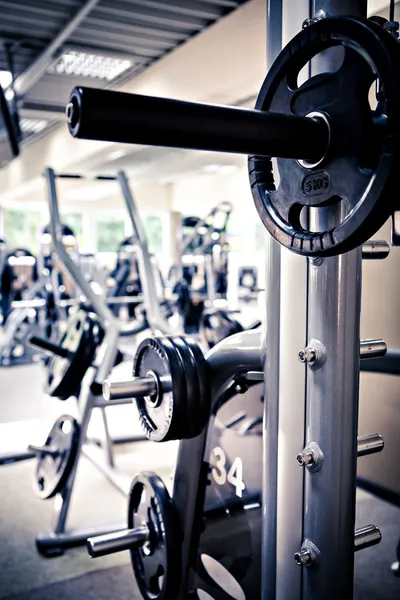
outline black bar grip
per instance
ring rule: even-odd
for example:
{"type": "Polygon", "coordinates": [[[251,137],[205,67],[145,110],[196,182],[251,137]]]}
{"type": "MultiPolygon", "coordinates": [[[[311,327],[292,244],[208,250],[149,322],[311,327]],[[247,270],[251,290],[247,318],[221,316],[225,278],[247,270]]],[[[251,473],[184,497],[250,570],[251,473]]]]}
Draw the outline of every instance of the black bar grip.
{"type": "Polygon", "coordinates": [[[324,121],[311,118],[218,105],[205,104],[81,87],[77,87],[72,90],[66,110],[70,133],[77,138],[126,143],[160,146],[264,156],[316,160],[325,155],[328,144],[328,129],[324,121]]]}
{"type": "Polygon", "coordinates": [[[32,336],[28,339],[30,344],[38,347],[48,351],[54,354],[63,358],[67,358],[69,356],[69,352],[67,349],[57,345],[45,339],[36,336],[32,336]]]}
{"type": "Polygon", "coordinates": [[[368,358],[361,360],[360,365],[360,371],[373,372],[384,374],[400,375],[400,350],[396,349],[392,350],[389,349],[384,356],[373,358],[368,359],[368,358]]]}

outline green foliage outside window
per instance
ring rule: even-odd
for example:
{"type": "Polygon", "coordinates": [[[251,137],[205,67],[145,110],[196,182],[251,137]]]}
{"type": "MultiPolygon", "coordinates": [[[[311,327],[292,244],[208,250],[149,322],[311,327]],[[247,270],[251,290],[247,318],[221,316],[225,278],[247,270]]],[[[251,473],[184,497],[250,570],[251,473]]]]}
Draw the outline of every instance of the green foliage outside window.
{"type": "Polygon", "coordinates": [[[125,238],[125,225],[123,220],[110,217],[106,218],[97,221],[97,251],[102,252],[116,252],[120,244],[125,238]]]}
{"type": "Polygon", "coordinates": [[[143,222],[146,235],[149,247],[149,251],[154,254],[162,253],[163,249],[163,236],[162,221],[160,217],[153,215],[148,215],[143,217],[143,222]]]}
{"type": "Polygon", "coordinates": [[[4,236],[9,249],[20,247],[21,248],[26,248],[36,255],[38,251],[38,238],[41,227],[41,215],[39,211],[28,211],[9,209],[4,209],[4,236]]]}
{"type": "Polygon", "coordinates": [[[77,237],[82,236],[83,232],[83,221],[82,214],[73,212],[61,213],[61,222],[71,228],[77,237]]]}
{"type": "Polygon", "coordinates": [[[264,226],[261,222],[257,221],[256,224],[256,246],[255,248],[256,252],[264,252],[266,248],[266,238],[267,234],[266,230],[264,226]]]}

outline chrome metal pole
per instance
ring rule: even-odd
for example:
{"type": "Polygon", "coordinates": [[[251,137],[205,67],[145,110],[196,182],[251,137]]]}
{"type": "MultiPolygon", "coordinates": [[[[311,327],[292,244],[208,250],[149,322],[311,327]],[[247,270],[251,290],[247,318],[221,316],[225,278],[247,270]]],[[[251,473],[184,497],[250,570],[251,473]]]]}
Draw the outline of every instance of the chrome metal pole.
{"type": "MultiPolygon", "coordinates": [[[[266,275],[266,340],[264,428],[262,579],[262,600],[275,600],[300,599],[301,589],[301,572],[293,561],[293,556],[302,541],[303,489],[303,473],[292,459],[304,442],[305,410],[305,372],[292,349],[305,343],[307,330],[307,260],[281,247],[268,235],[266,275]]],[[[269,66],[281,49],[299,30],[304,19],[309,17],[309,0],[299,0],[295,3],[272,1],[268,2],[267,51],[269,66]]]]}
{"type": "MultiPolygon", "coordinates": [[[[307,403],[306,444],[315,443],[321,451],[321,461],[318,469],[305,468],[304,538],[303,550],[306,544],[315,558],[303,571],[303,600],[315,600],[341,598],[349,600],[353,597],[355,500],[356,487],[358,406],[360,350],[361,268],[361,247],[349,253],[328,259],[309,259],[308,324],[308,340],[316,340],[324,350],[325,358],[317,366],[307,365],[307,403]]],[[[366,2],[359,0],[344,1],[340,0],[315,0],[313,14],[322,8],[328,15],[348,14],[359,16],[366,16],[366,2]]],[[[319,211],[310,211],[310,226],[317,231],[331,226],[344,216],[337,211],[326,209],[319,211]]],[[[335,66],[337,57],[334,51],[312,60],[312,75],[335,66]]]]}
{"type": "Polygon", "coordinates": [[[148,376],[144,377],[136,377],[129,381],[119,382],[112,382],[108,379],[103,382],[103,396],[105,400],[110,401],[117,399],[132,398],[152,395],[158,392],[158,388],[156,378],[153,376],[148,376]]]}
{"type": "Polygon", "coordinates": [[[130,549],[137,546],[142,545],[149,539],[149,529],[146,525],[132,529],[127,529],[105,534],[90,538],[87,541],[88,554],[93,558],[109,555],[121,551],[130,549]]]}

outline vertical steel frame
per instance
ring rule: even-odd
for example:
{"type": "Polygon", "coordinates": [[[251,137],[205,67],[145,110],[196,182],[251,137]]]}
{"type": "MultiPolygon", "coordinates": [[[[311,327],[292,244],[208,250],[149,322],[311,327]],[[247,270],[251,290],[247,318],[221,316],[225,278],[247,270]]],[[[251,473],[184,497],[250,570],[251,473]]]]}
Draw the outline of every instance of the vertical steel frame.
{"type": "MultiPolygon", "coordinates": [[[[351,599],[353,595],[354,540],[360,339],[361,249],[341,256],[323,259],[307,259],[293,255],[270,238],[268,244],[266,275],[266,325],[265,398],[263,507],[262,600],[292,600],[351,599]],[[295,456],[312,442],[317,443],[323,454],[322,464],[318,470],[298,466],[295,456]],[[317,366],[303,366],[298,359],[298,352],[316,339],[324,357],[317,366]],[[294,554],[302,549],[311,549],[312,561],[301,567],[294,562],[294,554]]],[[[322,8],[328,15],[366,16],[366,0],[319,0],[299,2],[291,0],[268,0],[267,5],[267,53],[269,66],[283,45],[301,28],[302,21],[322,8]]],[[[321,226],[316,220],[333,216],[311,216],[311,223],[321,226]]],[[[313,71],[319,67],[316,60],[312,67],[313,71]]]]}

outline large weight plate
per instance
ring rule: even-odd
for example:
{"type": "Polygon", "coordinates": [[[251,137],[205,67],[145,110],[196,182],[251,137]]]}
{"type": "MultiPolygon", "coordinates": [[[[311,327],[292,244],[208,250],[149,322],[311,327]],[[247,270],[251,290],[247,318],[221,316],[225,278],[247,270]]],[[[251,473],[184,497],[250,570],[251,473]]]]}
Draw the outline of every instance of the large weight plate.
{"type": "Polygon", "coordinates": [[[393,191],[397,185],[400,151],[400,50],[398,41],[379,25],[367,20],[345,17],[323,19],[300,32],[282,51],[268,73],[255,106],[259,110],[319,118],[329,123],[331,140],[327,155],[317,164],[312,165],[292,159],[277,159],[280,183],[276,188],[274,169],[270,157],[249,156],[249,172],[252,191],[257,210],[267,230],[284,246],[299,254],[310,256],[332,256],[351,250],[365,242],[380,228],[396,207],[397,195],[393,191]],[[298,74],[305,65],[323,51],[339,47],[343,53],[342,63],[336,72],[319,73],[298,87],[298,74]],[[334,206],[335,220],[319,228],[305,226],[302,211],[304,207],[322,207],[334,206]],[[377,110],[370,110],[369,97],[370,87],[377,78],[380,83],[377,110]]]}
{"type": "Polygon", "coordinates": [[[73,466],[76,456],[79,438],[79,424],[73,417],[65,415],[58,418],[54,424],[45,442],[45,446],[57,451],[57,454],[39,453],[36,471],[34,487],[36,493],[40,498],[45,499],[51,498],[62,490],[67,480],[73,466]]]}
{"type": "Polygon", "coordinates": [[[64,400],[79,393],[79,389],[83,378],[87,370],[91,366],[97,348],[104,336],[104,331],[94,314],[82,309],[78,309],[69,320],[67,329],[58,345],[69,353],[67,357],[53,356],[48,364],[48,377],[45,391],[51,396],[64,400]]]}
{"type": "Polygon", "coordinates": [[[172,600],[176,598],[180,584],[181,574],[181,539],[179,523],[169,494],[161,479],[153,473],[142,473],[133,480],[130,493],[128,515],[128,528],[133,528],[145,525],[149,528],[149,541],[139,548],[131,550],[131,560],[139,590],[145,600],[172,600]]]}

